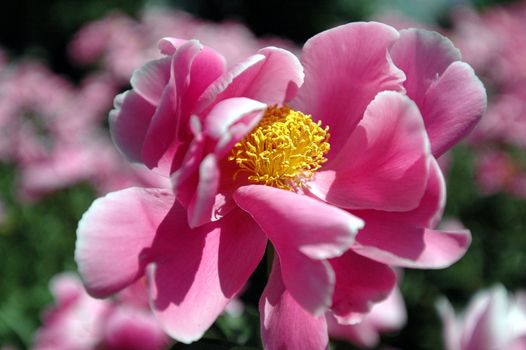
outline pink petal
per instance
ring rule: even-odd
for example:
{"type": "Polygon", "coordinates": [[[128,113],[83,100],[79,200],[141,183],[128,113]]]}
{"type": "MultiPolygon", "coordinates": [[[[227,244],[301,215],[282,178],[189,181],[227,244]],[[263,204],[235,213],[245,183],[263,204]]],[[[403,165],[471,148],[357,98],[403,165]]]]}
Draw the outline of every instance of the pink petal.
{"type": "Polygon", "coordinates": [[[142,153],[144,163],[151,168],[161,165],[165,167],[170,166],[175,149],[179,143],[188,142],[191,132],[188,124],[191,113],[198,98],[207,87],[223,73],[224,67],[224,58],[211,49],[203,47],[199,42],[191,40],[181,46],[175,53],[172,58],[171,73],[170,80],[165,87],[158,107],[147,132],[142,153]]]}
{"type": "Polygon", "coordinates": [[[431,145],[433,155],[439,157],[468,133],[479,120],[486,106],[486,96],[484,87],[470,66],[460,61],[460,53],[447,38],[437,33],[419,29],[410,29],[400,31],[401,37],[392,48],[390,52],[394,63],[406,73],[407,79],[404,85],[407,91],[407,95],[416,102],[422,112],[431,145]]]}
{"type": "Polygon", "coordinates": [[[138,309],[122,305],[117,308],[108,316],[104,323],[102,344],[102,348],[109,349],[143,350],[144,349],[158,350],[165,349],[168,344],[168,338],[162,330],[152,314],[144,310],[138,309]]]}
{"type": "Polygon", "coordinates": [[[345,146],[326,169],[317,173],[315,179],[308,184],[310,192],[322,199],[336,206],[353,209],[372,209],[392,211],[404,211],[414,209],[419,203],[423,195],[427,181],[430,157],[428,140],[418,108],[409,98],[397,92],[381,92],[368,106],[363,118],[349,137],[345,146]]]}
{"type": "Polygon", "coordinates": [[[109,118],[110,128],[113,140],[122,153],[126,156],[129,161],[134,162],[142,162],[141,153],[147,129],[155,112],[155,108],[134,91],[127,91],[117,96],[114,103],[115,107],[110,113],[109,118]]]}
{"type": "Polygon", "coordinates": [[[250,214],[270,239],[280,258],[284,282],[292,296],[306,309],[313,314],[320,314],[330,305],[334,281],[334,274],[328,262],[323,259],[339,256],[348,249],[354,240],[355,233],[363,226],[361,220],[342,210],[311,198],[268,186],[256,185],[250,185],[239,188],[234,194],[234,199],[239,206],[250,214]]]}
{"type": "Polygon", "coordinates": [[[97,298],[107,296],[124,288],[143,274],[145,264],[144,257],[145,249],[150,246],[155,236],[157,228],[168,212],[174,200],[173,195],[168,191],[156,189],[129,188],[124,190],[111,193],[106,196],[95,201],[81,219],[77,231],[77,239],[75,257],[81,275],[89,293],[97,298]]]}
{"type": "Polygon", "coordinates": [[[466,63],[457,61],[451,64],[439,79],[432,84],[426,94],[424,104],[420,106],[431,144],[432,152],[435,157],[439,157],[471,131],[480,119],[486,107],[487,101],[485,88],[470,66],[466,63]]]}
{"type": "Polygon", "coordinates": [[[220,173],[217,165],[217,161],[214,155],[211,154],[204,158],[200,165],[199,172],[199,182],[195,193],[188,207],[188,222],[190,227],[194,228],[211,221],[215,202],[215,197],[217,193],[219,184],[220,173]]]}
{"type": "Polygon", "coordinates": [[[158,47],[161,53],[165,55],[173,55],[179,47],[183,46],[188,40],[171,37],[166,37],[159,40],[158,47]]]}
{"type": "Polygon", "coordinates": [[[404,85],[408,96],[419,106],[423,106],[425,94],[429,87],[446,69],[450,64],[461,59],[460,52],[449,39],[436,32],[420,29],[411,28],[400,31],[400,38],[393,46],[390,51],[391,56],[394,63],[397,67],[404,71],[406,78],[404,85]]]}
{"type": "Polygon", "coordinates": [[[446,349],[451,350],[461,350],[461,341],[460,341],[462,329],[460,323],[456,319],[454,310],[449,302],[445,298],[440,300],[436,303],[436,307],[440,316],[442,323],[442,331],[443,341],[446,349]]]}
{"type": "Polygon", "coordinates": [[[252,56],[235,66],[226,74],[215,82],[210,87],[203,95],[200,102],[202,108],[208,107],[213,100],[216,103],[224,99],[235,97],[247,97],[261,102],[267,104],[281,104],[286,102],[292,98],[303,82],[304,75],[302,67],[297,58],[291,53],[286,50],[273,47],[270,47],[259,50],[257,55],[252,56]]]}
{"type": "Polygon", "coordinates": [[[471,241],[471,236],[469,230],[453,231],[440,231],[416,227],[411,224],[393,220],[391,216],[384,216],[383,212],[365,211],[359,212],[367,225],[359,232],[353,250],[359,254],[380,262],[390,265],[417,268],[444,268],[454,263],[464,255],[471,241]]]}
{"type": "Polygon", "coordinates": [[[479,349],[505,349],[511,339],[513,334],[509,327],[514,325],[507,324],[507,317],[511,307],[506,289],[500,285],[496,285],[492,289],[477,296],[466,312],[466,317],[464,323],[464,331],[461,339],[463,347],[470,350],[479,349]]]}
{"type": "Polygon", "coordinates": [[[237,98],[230,98],[217,103],[205,118],[204,132],[217,142],[215,149],[215,153],[218,159],[223,157],[232,147],[257,125],[266,109],[267,105],[258,101],[242,97],[237,98]]]}
{"type": "Polygon", "coordinates": [[[327,349],[328,345],[327,325],[324,316],[314,316],[300,306],[285,287],[280,272],[280,265],[278,259],[275,259],[270,277],[259,303],[260,315],[261,335],[263,343],[265,349],[270,350],[293,349],[327,349]]]}
{"type": "Polygon", "coordinates": [[[338,154],[345,144],[348,137],[361,119],[366,108],[370,102],[380,91],[387,90],[403,91],[402,83],[404,79],[404,73],[394,66],[390,60],[387,52],[399,36],[398,32],[393,28],[383,24],[371,22],[369,23],[352,23],[328,30],[319,34],[308,40],[303,49],[301,61],[305,69],[305,81],[297,96],[291,103],[292,107],[312,116],[314,120],[321,120],[323,124],[330,126],[331,140],[331,151],[329,155],[338,154]]]}
{"type": "Polygon", "coordinates": [[[150,61],[133,73],[130,83],[134,91],[154,106],[158,106],[165,86],[168,84],[170,77],[171,57],[166,57],[161,59],[150,61]]]}
{"type": "Polygon", "coordinates": [[[354,319],[356,314],[365,314],[369,312],[374,303],[378,302],[386,298],[390,293],[396,284],[396,275],[390,267],[361,256],[349,250],[341,256],[330,260],[331,265],[335,273],[336,281],[331,309],[334,315],[338,316],[339,320],[343,322],[345,318],[354,319]]]}
{"type": "Polygon", "coordinates": [[[329,334],[333,337],[347,340],[361,347],[370,348],[377,346],[380,340],[380,332],[399,330],[406,322],[407,317],[403,298],[396,287],[386,300],[374,305],[370,313],[367,314],[359,324],[342,324],[330,313],[326,315],[329,330],[329,334]]]}
{"type": "Polygon", "coordinates": [[[401,329],[407,323],[407,315],[406,308],[403,297],[399,289],[395,288],[387,298],[381,302],[374,305],[370,313],[366,317],[367,322],[371,323],[380,331],[392,331],[401,329]]]}
{"type": "Polygon", "coordinates": [[[337,320],[335,316],[327,313],[326,318],[330,336],[339,339],[346,340],[363,348],[374,348],[380,342],[380,336],[377,330],[372,325],[365,321],[357,324],[342,324],[337,320]]]}
{"type": "MultiPolygon", "coordinates": [[[[432,157],[430,164],[430,171],[427,185],[423,196],[417,208],[406,212],[376,212],[383,220],[387,220],[395,222],[402,222],[412,226],[434,228],[438,223],[442,217],[443,210],[445,205],[446,195],[445,181],[437,161],[432,157]]],[[[356,215],[360,216],[363,211],[353,211],[356,215]]]]}
{"type": "MultiPolygon", "coordinates": [[[[267,239],[246,213],[240,210],[233,210],[229,215],[217,222],[201,226],[193,230],[185,225],[179,225],[175,231],[168,222],[166,229],[160,228],[152,249],[153,263],[148,266],[148,277],[151,305],[164,330],[173,338],[186,343],[199,339],[224,309],[227,304],[241,289],[263,256],[267,239]]],[[[185,213],[183,208],[179,207],[170,216],[175,220],[185,213]]]]}

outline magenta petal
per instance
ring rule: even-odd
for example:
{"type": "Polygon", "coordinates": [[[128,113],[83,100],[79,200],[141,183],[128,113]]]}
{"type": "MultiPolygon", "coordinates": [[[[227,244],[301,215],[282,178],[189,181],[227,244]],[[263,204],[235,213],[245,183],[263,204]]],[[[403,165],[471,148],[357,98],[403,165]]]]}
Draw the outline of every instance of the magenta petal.
{"type": "Polygon", "coordinates": [[[399,36],[398,32],[392,27],[379,23],[353,23],[334,28],[321,33],[308,40],[303,49],[301,61],[305,69],[305,82],[291,104],[292,107],[312,116],[314,120],[321,120],[323,124],[330,126],[331,140],[331,151],[329,155],[338,154],[348,137],[362,117],[367,106],[370,102],[380,91],[387,90],[403,91],[402,83],[405,77],[403,72],[392,64],[387,52],[399,36]]]}
{"type": "Polygon", "coordinates": [[[423,105],[425,94],[429,87],[446,69],[450,64],[461,59],[460,51],[455,48],[451,41],[447,38],[436,32],[412,28],[400,31],[400,38],[393,46],[390,52],[393,61],[396,66],[403,70],[406,75],[406,81],[403,83],[408,95],[419,107],[423,105]]]}
{"type": "Polygon", "coordinates": [[[239,206],[250,214],[263,230],[274,246],[281,262],[281,269],[284,282],[292,296],[306,309],[313,314],[319,314],[330,306],[334,280],[334,274],[328,262],[323,259],[339,256],[348,249],[354,240],[355,233],[362,227],[363,222],[359,219],[342,210],[311,198],[299,195],[292,192],[261,185],[251,185],[239,188],[234,194],[234,199],[239,206]]]}
{"type": "Polygon", "coordinates": [[[303,82],[303,69],[297,58],[291,53],[286,50],[273,47],[269,47],[260,50],[253,56],[233,67],[228,73],[224,75],[210,86],[201,98],[199,104],[204,109],[213,101],[217,102],[228,98],[237,97],[244,97],[256,100],[266,104],[281,104],[286,102],[293,97],[303,82]]]}
{"type": "Polygon", "coordinates": [[[486,108],[487,100],[485,89],[482,83],[469,65],[463,62],[453,62],[438,80],[432,84],[426,94],[424,104],[421,108],[431,145],[432,152],[435,157],[439,157],[472,130],[481,117],[486,108]]]}
{"type": "Polygon", "coordinates": [[[446,190],[444,177],[437,161],[433,157],[431,161],[428,181],[424,195],[418,207],[408,212],[392,213],[393,219],[396,220],[402,220],[420,227],[427,227],[434,228],[438,223],[442,217],[444,206],[445,208],[446,196],[446,190]]]}
{"type": "Polygon", "coordinates": [[[329,260],[335,273],[336,280],[331,311],[341,319],[350,316],[352,320],[353,314],[365,314],[369,312],[374,303],[378,302],[386,298],[390,293],[396,284],[396,276],[393,270],[388,266],[361,256],[349,250],[340,257],[329,260]]]}
{"type": "Polygon", "coordinates": [[[396,92],[381,92],[368,106],[363,118],[350,136],[345,146],[328,167],[328,170],[318,172],[313,180],[308,184],[310,192],[330,203],[344,208],[355,209],[372,209],[392,211],[405,211],[413,209],[418,205],[423,195],[427,181],[429,164],[431,157],[429,151],[429,144],[420,113],[416,105],[408,97],[396,92]]]}
{"type": "Polygon", "coordinates": [[[104,297],[116,292],[130,284],[144,272],[144,250],[150,246],[155,236],[157,228],[168,212],[174,201],[173,195],[166,190],[130,188],[117,192],[113,192],[102,198],[97,199],[81,219],[77,231],[77,239],[75,257],[81,275],[88,291],[92,295],[98,297],[104,297]]]}
{"type": "MultiPolygon", "coordinates": [[[[160,226],[151,254],[154,258],[154,262],[148,266],[148,282],[150,289],[150,302],[158,320],[165,331],[171,336],[179,341],[189,343],[200,338],[224,309],[228,302],[238,293],[258,264],[264,254],[267,239],[246,213],[239,209],[234,210],[220,221],[202,226],[193,230],[186,226],[179,227],[175,231],[171,223],[165,220],[166,228],[160,226]]],[[[186,215],[183,207],[174,208],[170,216],[174,219],[186,215]]]]}
{"type": "Polygon", "coordinates": [[[161,99],[146,135],[142,153],[144,163],[151,168],[159,166],[164,170],[169,169],[176,149],[180,143],[188,143],[191,136],[191,132],[189,124],[190,115],[194,108],[197,100],[207,86],[215,80],[223,73],[224,65],[224,58],[211,49],[204,47],[198,42],[192,40],[179,47],[172,58],[170,79],[162,94],[161,99]]]}
{"type": "Polygon", "coordinates": [[[360,214],[366,223],[365,227],[359,232],[353,250],[359,254],[383,263],[396,266],[419,268],[444,268],[454,263],[464,255],[471,241],[470,231],[440,231],[416,227],[412,224],[393,220],[392,217],[381,212],[367,211],[361,211],[360,214]]]}
{"type": "Polygon", "coordinates": [[[115,107],[110,113],[109,118],[110,128],[112,137],[116,145],[129,161],[134,162],[142,162],[141,153],[144,140],[148,127],[155,112],[155,107],[149,103],[139,95],[133,91],[127,91],[117,96],[114,103],[115,107]]]}
{"type": "Polygon", "coordinates": [[[260,313],[261,336],[265,350],[296,349],[327,349],[328,345],[328,338],[326,321],[324,316],[313,316],[299,305],[286,289],[281,278],[279,261],[275,259],[270,277],[266,287],[262,294],[259,305],[260,313]]]}
{"type": "Polygon", "coordinates": [[[153,105],[157,106],[160,100],[165,86],[167,85],[170,78],[171,57],[166,57],[161,59],[148,62],[143,66],[134,72],[130,82],[133,89],[136,92],[153,105]]]}
{"type": "Polygon", "coordinates": [[[353,242],[357,231],[363,227],[363,221],[347,212],[335,207],[306,196],[268,186],[258,185],[250,185],[239,188],[234,195],[235,201],[243,210],[247,211],[262,228],[272,241],[278,251],[282,248],[293,248],[310,258],[320,260],[339,256],[348,249],[353,242]]]}

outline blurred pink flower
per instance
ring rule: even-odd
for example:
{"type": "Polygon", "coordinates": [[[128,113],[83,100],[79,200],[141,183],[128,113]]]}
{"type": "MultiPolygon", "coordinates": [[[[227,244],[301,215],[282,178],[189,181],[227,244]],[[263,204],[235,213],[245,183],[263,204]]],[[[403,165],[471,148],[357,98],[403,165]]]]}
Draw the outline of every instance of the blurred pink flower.
{"type": "Polygon", "coordinates": [[[442,299],[436,304],[443,323],[443,334],[445,350],[521,350],[526,348],[526,294],[520,292],[513,296],[508,294],[504,287],[498,285],[488,290],[481,291],[474,296],[463,314],[456,316],[452,307],[446,299],[442,299]]]}
{"type": "Polygon", "coordinates": [[[69,47],[70,57],[79,64],[91,64],[99,61],[103,69],[111,74],[121,82],[127,82],[133,71],[152,59],[160,58],[157,46],[158,40],[167,35],[184,39],[197,39],[204,44],[218,51],[225,57],[227,64],[233,65],[259,49],[265,46],[278,44],[291,50],[296,50],[295,46],[286,40],[269,37],[260,39],[256,38],[247,27],[240,23],[232,22],[215,23],[195,18],[185,12],[164,8],[150,7],[145,10],[138,20],[133,19],[121,13],[115,12],[100,20],[88,24],[79,30],[69,47]]]}
{"type": "Polygon", "coordinates": [[[108,132],[102,128],[101,122],[111,106],[112,96],[118,91],[109,76],[102,74],[92,75],[83,80],[79,87],[72,86],[68,81],[54,74],[41,64],[29,61],[16,64],[10,64],[0,71],[0,159],[5,162],[15,163],[21,174],[18,179],[19,197],[25,200],[35,200],[49,193],[83,181],[91,182],[101,194],[133,185],[162,186],[163,180],[150,172],[145,176],[144,171],[131,167],[115,149],[110,141],[108,132]]]}
{"type": "Polygon", "coordinates": [[[475,166],[476,179],[483,193],[487,195],[494,194],[500,192],[506,192],[513,195],[526,198],[526,170],[520,168],[516,161],[506,152],[495,150],[479,151],[475,166]]]}
{"type": "Polygon", "coordinates": [[[396,287],[385,300],[374,305],[369,313],[358,324],[345,325],[341,325],[333,318],[327,318],[329,333],[332,337],[349,341],[357,346],[364,348],[372,348],[377,346],[380,341],[380,334],[386,332],[392,332],[397,331],[404,327],[407,317],[404,301],[402,296],[396,287]]]}
{"type": "Polygon", "coordinates": [[[435,159],[463,137],[475,125],[485,107],[485,90],[469,65],[463,63],[450,41],[436,33],[416,30],[400,31],[379,23],[351,23],[316,35],[305,44],[300,61],[288,51],[269,46],[227,70],[222,55],[196,41],[165,38],[159,44],[165,57],[145,65],[130,79],[133,89],[117,97],[109,120],[114,141],[130,161],[141,163],[171,177],[173,190],[132,188],[117,192],[97,200],[79,222],[76,258],[89,293],[101,297],[117,292],[145,274],[148,278],[152,308],[166,331],[176,339],[187,343],[199,339],[245,283],[262,258],[269,239],[275,252],[273,268],[260,302],[262,335],[265,348],[324,348],[328,343],[326,313],[342,325],[359,322],[375,302],[385,299],[395,285],[396,277],[389,265],[422,268],[442,268],[461,258],[470,242],[470,231],[446,232],[432,230],[442,213],[445,197],[443,178],[435,159]]]}
{"type": "Polygon", "coordinates": [[[124,291],[124,297],[118,297],[114,300],[100,300],[92,298],[84,291],[81,281],[73,274],[64,273],[56,276],[52,279],[50,287],[55,299],[55,305],[44,314],[42,327],[36,332],[33,349],[37,350],[94,350],[103,348],[108,350],[131,349],[163,349],[168,343],[168,338],[160,328],[144,302],[145,289],[138,282],[127,289],[142,289],[143,298],[137,291],[131,292],[135,294],[132,299],[130,292],[124,291]]]}

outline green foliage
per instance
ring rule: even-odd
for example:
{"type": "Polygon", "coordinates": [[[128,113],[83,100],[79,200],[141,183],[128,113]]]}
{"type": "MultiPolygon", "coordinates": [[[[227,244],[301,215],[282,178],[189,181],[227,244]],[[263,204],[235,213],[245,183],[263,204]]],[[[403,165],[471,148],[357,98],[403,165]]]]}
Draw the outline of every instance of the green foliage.
{"type": "Polygon", "coordinates": [[[44,307],[52,302],[48,286],[49,279],[61,271],[76,269],[73,258],[76,225],[82,214],[88,207],[95,197],[93,190],[86,185],[79,185],[57,193],[33,204],[19,202],[16,197],[16,172],[12,167],[4,165],[0,167],[0,197],[5,203],[7,216],[4,222],[0,224],[0,344],[12,344],[24,348],[29,347],[34,331],[40,323],[40,316],[44,307]]]}

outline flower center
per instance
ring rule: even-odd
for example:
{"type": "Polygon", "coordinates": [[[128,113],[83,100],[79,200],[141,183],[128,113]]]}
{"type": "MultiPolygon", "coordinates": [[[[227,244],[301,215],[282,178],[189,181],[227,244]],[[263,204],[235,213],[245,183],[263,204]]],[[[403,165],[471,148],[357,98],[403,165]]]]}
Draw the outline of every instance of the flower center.
{"type": "Polygon", "coordinates": [[[286,106],[281,107],[271,106],[266,111],[262,119],[255,129],[241,141],[235,144],[228,159],[235,162],[241,168],[235,173],[234,178],[241,172],[247,173],[249,182],[262,184],[288,190],[293,190],[302,186],[304,182],[312,178],[314,172],[320,168],[323,163],[328,160],[323,156],[330,150],[328,126],[323,129],[320,121],[314,122],[310,115],[305,115],[286,106]]]}

